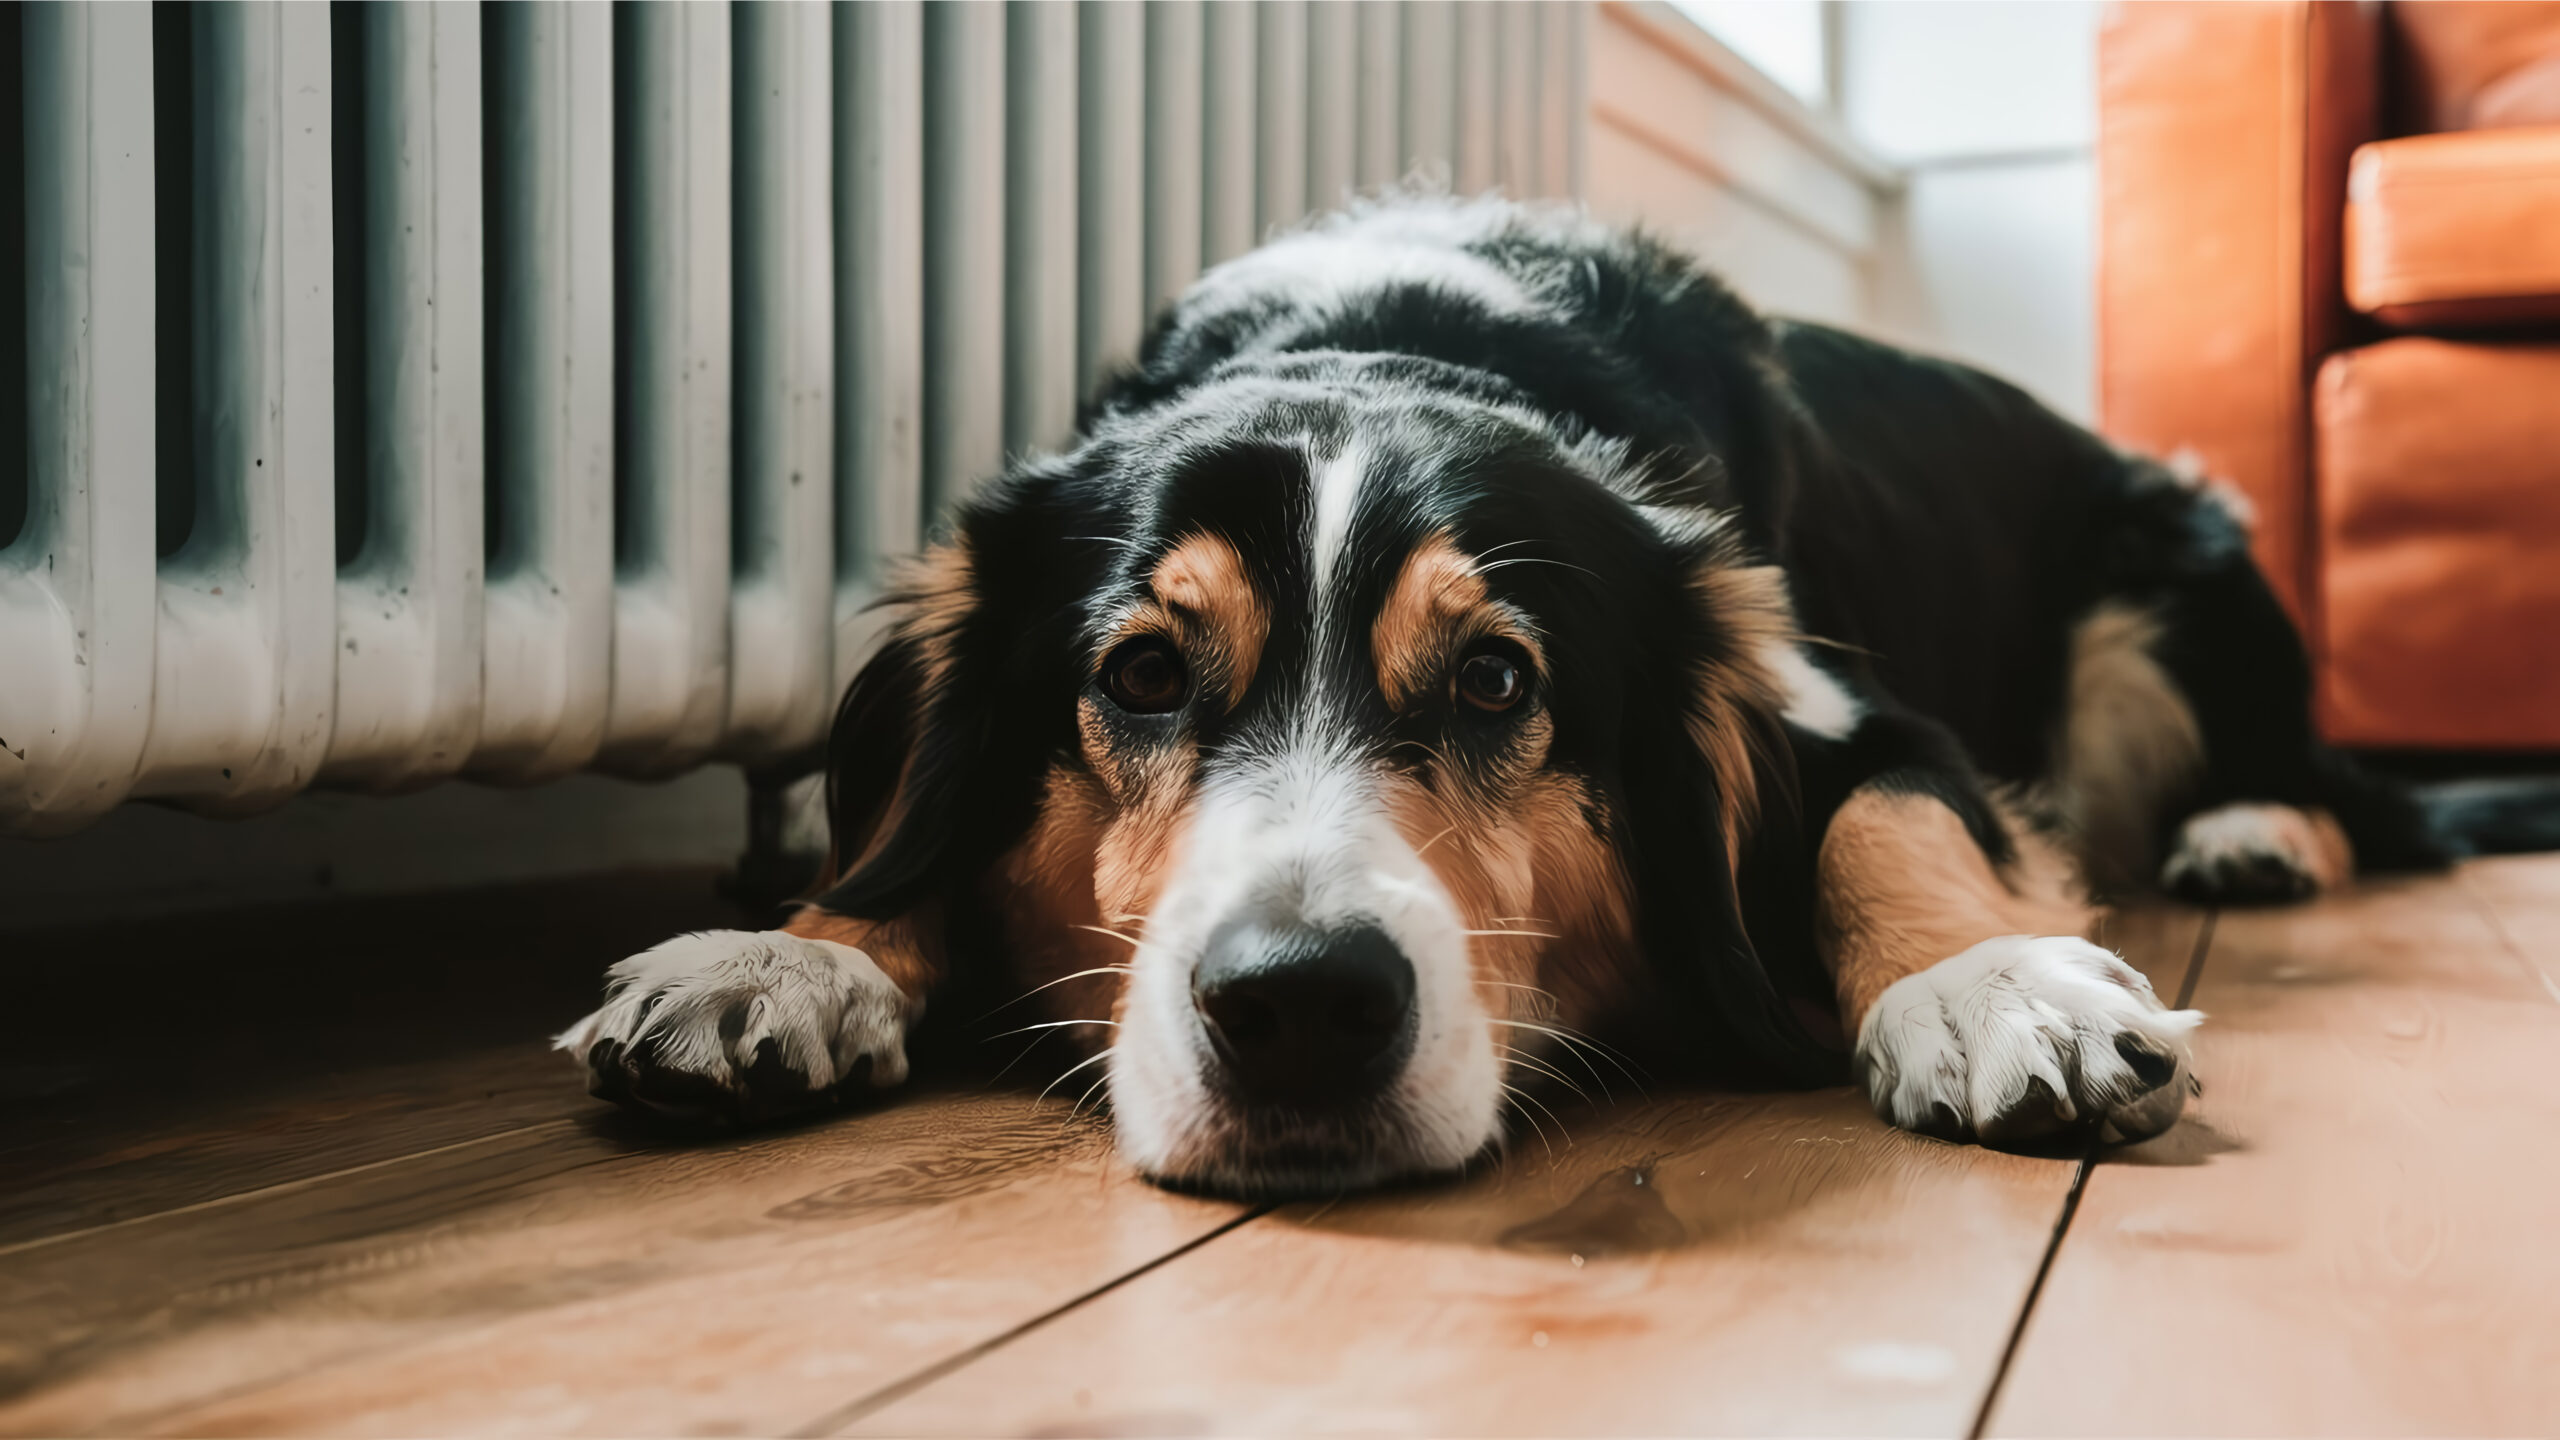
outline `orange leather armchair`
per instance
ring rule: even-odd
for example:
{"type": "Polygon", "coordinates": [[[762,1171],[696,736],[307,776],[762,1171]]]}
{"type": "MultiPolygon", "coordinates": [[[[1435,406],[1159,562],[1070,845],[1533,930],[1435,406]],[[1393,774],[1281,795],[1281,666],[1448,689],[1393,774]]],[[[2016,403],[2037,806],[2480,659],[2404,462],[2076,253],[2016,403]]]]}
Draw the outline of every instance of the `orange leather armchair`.
{"type": "Polygon", "coordinates": [[[2259,560],[2301,624],[2315,661],[2318,716],[2332,741],[2358,747],[2560,751],[2560,3],[2140,3],[2115,6],[2101,40],[2101,426],[2120,442],[2169,456],[2185,450],[2252,501],[2259,560]]]}

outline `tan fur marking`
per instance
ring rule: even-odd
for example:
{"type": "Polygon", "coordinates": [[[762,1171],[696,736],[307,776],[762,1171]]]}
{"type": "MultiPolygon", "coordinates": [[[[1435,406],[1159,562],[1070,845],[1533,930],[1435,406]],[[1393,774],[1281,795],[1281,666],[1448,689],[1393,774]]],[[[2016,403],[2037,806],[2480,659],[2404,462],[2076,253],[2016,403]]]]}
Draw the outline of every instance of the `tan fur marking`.
{"type": "Polygon", "coordinates": [[[1404,776],[1387,782],[1383,799],[1399,831],[1435,872],[1472,932],[1469,945],[1481,1001],[1492,1016],[1559,1021],[1576,1028],[1624,996],[1635,975],[1635,928],[1631,889],[1614,850],[1586,817],[1592,800],[1586,784],[1568,775],[1542,771],[1497,804],[1451,797],[1404,776]]]}
{"type": "Polygon", "coordinates": [[[1782,570],[1773,566],[1745,566],[1709,560],[1693,576],[1692,587],[1709,622],[1726,638],[1726,658],[1703,667],[1689,719],[1689,732],[1718,777],[1721,801],[1719,819],[1729,865],[1738,868],[1742,841],[1757,822],[1759,804],[1754,767],[1755,749],[1769,736],[1768,718],[1783,713],[1786,698],[1783,684],[1761,658],[1798,637],[1782,570]]]}
{"type": "Polygon", "coordinates": [[[1249,690],[1269,634],[1269,609],[1234,546],[1223,537],[1202,533],[1183,539],[1157,564],[1149,583],[1157,600],[1176,614],[1176,639],[1188,641],[1186,649],[1210,654],[1213,673],[1231,700],[1249,690]]]}
{"type": "MultiPolygon", "coordinates": [[[[1014,1022],[1116,1019],[1125,976],[1113,968],[1131,964],[1134,947],[1104,930],[1127,931],[1105,917],[1095,895],[1095,850],[1112,814],[1112,800],[1091,777],[1061,765],[1049,772],[1036,821],[1027,836],[996,866],[990,880],[988,903],[1001,907],[1013,976],[1023,993],[1037,995],[1037,1005],[1014,1022]]],[[[1063,1026],[1060,1037],[1088,1054],[1110,1041],[1109,1025],[1063,1026]]]]}
{"type": "MultiPolygon", "coordinates": [[[[1116,1020],[1125,991],[1125,967],[1133,962],[1138,930],[1162,891],[1193,810],[1187,783],[1152,784],[1125,804],[1092,774],[1061,764],[1049,770],[1034,827],[996,868],[988,903],[1001,906],[1017,976],[1027,993],[1039,994],[1041,1013],[1055,1020],[1116,1020]]],[[[1069,1040],[1090,1052],[1109,1041],[1109,1025],[1071,1026],[1069,1040]]]]}
{"type": "Polygon", "coordinates": [[[1835,982],[1844,1032],[1856,1035],[1869,1007],[1889,986],[1985,939],[2011,934],[2087,935],[2097,916],[2077,890],[2069,862],[2034,833],[2009,825],[2021,859],[2011,872],[2016,888],[2002,881],[1952,810],[1928,797],[1863,789],[1834,815],[1818,856],[1817,941],[1835,982]]]}
{"type": "Polygon", "coordinates": [[[2194,780],[2204,761],[2204,745],[2197,722],[2179,689],[2154,657],[2161,626],[2150,611],[2110,601],[2096,608],[2073,632],[2068,707],[2055,779],[2059,813],[2077,836],[2091,880],[2105,893],[2122,894],[2148,885],[2157,868],[2155,828],[2166,806],[2194,780]]]}
{"type": "Polygon", "coordinates": [[[925,695],[938,691],[950,672],[956,638],[976,606],[973,563],[965,549],[955,544],[935,545],[906,565],[892,591],[903,611],[897,633],[917,643],[923,662],[925,695]]]}
{"type": "Polygon", "coordinates": [[[1433,686],[1448,663],[1452,646],[1499,616],[1474,562],[1443,532],[1427,538],[1409,554],[1372,625],[1373,656],[1381,691],[1391,706],[1401,709],[1414,697],[1433,686]]]}
{"type": "MultiPolygon", "coordinates": [[[[959,632],[976,606],[972,567],[964,550],[954,544],[937,545],[905,564],[891,591],[891,602],[899,611],[892,638],[914,645],[919,669],[918,698],[920,712],[946,684],[959,632]]],[[[877,853],[898,828],[907,804],[907,769],[913,756],[900,757],[900,778],[877,813],[867,817],[859,835],[829,834],[828,852],[821,874],[820,888],[831,887],[877,853]]]]}
{"type": "Polygon", "coordinates": [[[930,914],[920,913],[884,922],[837,914],[810,905],[802,907],[782,928],[785,933],[847,945],[865,952],[888,978],[910,997],[921,1000],[928,995],[941,974],[941,929],[930,914]]]}
{"type": "MultiPolygon", "coordinates": [[[[927,704],[947,681],[958,635],[976,605],[972,566],[966,551],[956,544],[934,546],[903,567],[891,595],[901,612],[894,631],[896,638],[914,645],[918,658],[920,703],[927,704]]],[[[938,915],[928,910],[884,921],[837,914],[806,904],[782,927],[784,933],[843,944],[863,951],[905,993],[919,1001],[928,995],[942,972],[942,939],[938,915]]],[[[831,887],[889,843],[909,802],[906,774],[912,755],[900,758],[901,777],[880,810],[859,835],[831,835],[821,886],[831,887]]]]}

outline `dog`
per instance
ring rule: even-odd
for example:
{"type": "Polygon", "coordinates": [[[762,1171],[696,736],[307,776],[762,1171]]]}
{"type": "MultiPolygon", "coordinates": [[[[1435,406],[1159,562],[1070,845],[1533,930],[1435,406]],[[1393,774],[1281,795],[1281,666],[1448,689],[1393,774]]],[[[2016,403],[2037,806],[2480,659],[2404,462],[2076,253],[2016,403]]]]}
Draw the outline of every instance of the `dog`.
{"type": "Polygon", "coordinates": [[[1163,1184],[1248,1196],[1307,1194],[1456,1171],[1501,1147],[1520,1092],[1587,1064],[1809,1087],[1856,1078],[1887,1122],[1951,1139],[2011,1144],[2069,1131],[2138,1140],[2174,1123],[2193,1085],[2188,1012],[2087,938],[2098,903],[2154,885],[2205,903],[2301,899],[2367,871],[2439,867],[2447,853],[2420,806],[2315,738],[2304,646],[2250,556],[2242,507],[2190,471],[2118,450],[1991,376],[1821,326],[1768,320],[1674,248],[1566,209],[1405,197],[1359,205],[1210,271],[1158,320],[1133,368],[1100,387],[1063,454],[1027,456],[960,505],[898,592],[886,640],[844,695],[824,757],[832,851],[822,886],[779,931],[688,934],[613,966],[602,1007],[559,1037],[600,1096],[664,1116],[758,1120],[904,1080],[909,1034],[936,995],[991,985],[1077,1048],[1129,1164],[1163,1184]]]}

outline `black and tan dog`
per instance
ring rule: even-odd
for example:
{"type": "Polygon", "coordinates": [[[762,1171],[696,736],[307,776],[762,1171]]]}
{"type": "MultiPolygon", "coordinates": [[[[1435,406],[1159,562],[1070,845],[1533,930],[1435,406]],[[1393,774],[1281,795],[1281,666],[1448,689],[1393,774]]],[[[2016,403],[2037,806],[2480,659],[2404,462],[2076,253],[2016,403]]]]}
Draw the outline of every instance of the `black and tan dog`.
{"type": "Polygon", "coordinates": [[[899,599],[902,618],[843,701],[829,750],[830,881],[783,931],[689,934],[615,966],[604,1007],[562,1037],[602,1095],[647,1109],[753,1117],[904,1076],[906,1030],[955,975],[994,973],[1086,1045],[1128,1161],[1160,1180],[1257,1194],[1333,1188],[1456,1168],[1502,1141],[1508,1094],[1598,1035],[1649,1064],[1814,1084],[1856,1073],[1885,1119],[1945,1135],[1999,1140],[2081,1125],[2124,1137],[2158,1131],[2184,1106],[2193,1013],[2167,1009],[2135,970],[2085,939],[2090,895],[2152,881],[2199,899],[2296,898],[2368,869],[2441,861],[2419,809],[2314,739],[2303,648],[2252,562],[2233,510],[2195,480],[2118,451],[1987,376],[1822,328],[1767,322],[1679,254],[1568,212],[1416,199],[1341,215],[1211,272],[1159,324],[1137,369],[1103,390],[1069,453],[1029,459],[966,503],[899,599]]]}

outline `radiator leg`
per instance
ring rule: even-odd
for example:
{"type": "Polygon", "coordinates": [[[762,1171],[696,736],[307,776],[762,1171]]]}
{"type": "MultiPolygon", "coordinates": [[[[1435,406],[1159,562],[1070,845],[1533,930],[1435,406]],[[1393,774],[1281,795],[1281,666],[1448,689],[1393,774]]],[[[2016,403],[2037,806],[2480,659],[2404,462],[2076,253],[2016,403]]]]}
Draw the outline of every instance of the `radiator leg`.
{"type": "Polygon", "coordinates": [[[722,880],[721,893],[761,928],[776,928],[787,920],[796,902],[813,891],[821,878],[826,838],[823,810],[823,771],[802,774],[749,772],[748,845],[733,872],[722,880]]]}

